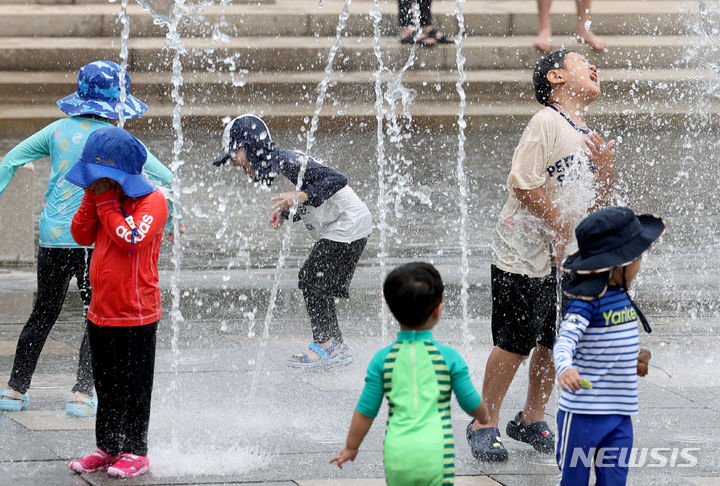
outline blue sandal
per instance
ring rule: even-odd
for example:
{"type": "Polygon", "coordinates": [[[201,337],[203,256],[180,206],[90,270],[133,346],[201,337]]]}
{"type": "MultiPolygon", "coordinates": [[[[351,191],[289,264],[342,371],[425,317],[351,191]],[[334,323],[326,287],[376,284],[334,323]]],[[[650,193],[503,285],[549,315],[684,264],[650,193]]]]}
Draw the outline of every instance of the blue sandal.
{"type": "Polygon", "coordinates": [[[0,392],[0,411],[9,411],[16,412],[21,411],[27,409],[29,402],[29,397],[27,393],[23,394],[21,398],[16,398],[12,390],[5,389],[0,392]],[[9,399],[4,398],[8,397],[9,399]]]}
{"type": "Polygon", "coordinates": [[[93,394],[92,398],[76,398],[75,396],[71,396],[68,400],[66,406],[66,414],[71,417],[87,418],[96,416],[98,403],[97,396],[93,394]]]}
{"type": "Polygon", "coordinates": [[[307,347],[320,357],[313,360],[307,353],[302,353],[291,356],[287,361],[288,366],[296,368],[311,369],[339,366],[349,364],[353,359],[349,352],[348,346],[344,343],[338,344],[334,342],[328,349],[324,349],[318,344],[313,342],[307,347]]]}

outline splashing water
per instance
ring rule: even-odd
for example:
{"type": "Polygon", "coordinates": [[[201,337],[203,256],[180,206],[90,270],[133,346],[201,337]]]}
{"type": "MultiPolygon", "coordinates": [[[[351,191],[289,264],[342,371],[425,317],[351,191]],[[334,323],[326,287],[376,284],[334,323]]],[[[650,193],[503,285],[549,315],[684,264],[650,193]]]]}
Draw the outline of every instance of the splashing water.
{"type": "Polygon", "coordinates": [[[119,15],[119,20],[122,24],[120,57],[121,58],[119,78],[121,79],[120,85],[119,102],[115,108],[118,115],[118,126],[123,129],[125,121],[125,103],[127,99],[127,87],[124,81],[127,74],[128,56],[128,46],[130,30],[129,19],[127,12],[128,0],[122,0],[119,15]]]}
{"type": "MultiPolygon", "coordinates": [[[[266,349],[270,326],[275,308],[280,281],[280,277],[289,248],[292,241],[292,224],[286,224],[282,245],[275,268],[274,277],[265,318],[255,365],[255,369],[250,389],[250,398],[254,397],[257,390],[258,380],[266,349]]],[[[306,137],[306,154],[311,152],[316,140],[315,135],[319,122],[319,117],[324,101],[332,72],[333,62],[339,48],[346,22],[350,15],[349,10],[350,0],[346,0],[338,20],[335,41],[329,52],[324,77],[318,87],[318,96],[315,103],[316,107],[306,137]]],[[[289,211],[288,222],[292,222],[298,207],[298,194],[302,186],[308,160],[307,155],[300,158],[301,163],[293,196],[293,204],[289,211]]]]}
{"type": "MultiPolygon", "coordinates": [[[[380,289],[387,270],[387,234],[388,230],[387,219],[387,189],[384,175],[386,165],[384,143],[384,131],[383,127],[385,114],[383,101],[382,82],[382,75],[385,70],[380,43],[380,23],[382,16],[378,0],[374,0],[374,4],[369,14],[373,18],[374,54],[378,62],[378,67],[374,73],[375,104],[377,125],[376,129],[377,139],[376,151],[378,166],[378,200],[377,204],[379,217],[378,228],[380,235],[380,242],[378,256],[380,267],[380,289]]],[[[389,321],[389,316],[386,306],[381,305],[381,336],[384,342],[387,338],[389,321]]]]}
{"type": "Polygon", "coordinates": [[[462,53],[462,41],[465,31],[465,23],[463,13],[460,4],[460,0],[456,0],[455,12],[458,23],[458,33],[456,37],[456,63],[458,71],[458,79],[455,86],[460,99],[458,109],[458,141],[456,173],[460,196],[459,204],[460,214],[460,230],[461,264],[460,272],[461,278],[461,288],[460,295],[462,318],[463,348],[468,352],[471,339],[468,320],[468,292],[469,284],[468,280],[469,268],[467,227],[468,223],[468,198],[467,179],[465,171],[465,145],[466,137],[465,133],[466,123],[464,116],[464,111],[466,104],[466,97],[464,86],[466,79],[464,68],[466,60],[462,53]]]}

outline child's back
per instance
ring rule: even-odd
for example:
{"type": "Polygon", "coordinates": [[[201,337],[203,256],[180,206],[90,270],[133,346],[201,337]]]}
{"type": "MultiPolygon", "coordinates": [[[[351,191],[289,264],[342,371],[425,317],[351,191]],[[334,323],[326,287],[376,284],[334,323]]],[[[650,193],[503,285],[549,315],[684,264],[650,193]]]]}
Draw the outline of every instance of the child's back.
{"type": "MultiPolygon", "coordinates": [[[[463,374],[467,377],[467,367],[456,350],[433,341],[431,330],[420,331],[404,330],[399,333],[396,342],[376,354],[369,366],[366,383],[381,386],[382,395],[388,399],[389,409],[385,441],[384,454],[388,484],[413,484],[413,480],[425,484],[441,484],[445,478],[451,482],[454,475],[454,445],[450,411],[450,401],[453,385],[463,387],[455,392],[464,410],[473,411],[479,406],[480,400],[469,380],[462,381],[463,374]]],[[[371,398],[364,393],[358,405],[358,410],[369,417],[377,414],[377,397],[371,398]]]]}

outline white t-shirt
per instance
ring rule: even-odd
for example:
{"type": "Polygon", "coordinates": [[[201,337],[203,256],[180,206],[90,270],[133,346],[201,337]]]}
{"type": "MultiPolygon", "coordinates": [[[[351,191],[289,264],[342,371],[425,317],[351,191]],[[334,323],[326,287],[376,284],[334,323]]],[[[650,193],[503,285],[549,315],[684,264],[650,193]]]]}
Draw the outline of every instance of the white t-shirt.
{"type": "Polygon", "coordinates": [[[594,179],[591,166],[582,150],[583,142],[587,135],[587,131],[580,130],[561,114],[551,107],[546,107],[531,118],[513,155],[511,170],[507,180],[508,199],[500,214],[492,246],[492,263],[502,270],[534,277],[542,277],[550,274],[553,255],[553,236],[542,220],[532,215],[522,207],[515,194],[514,189],[530,190],[543,188],[550,200],[559,211],[561,216],[571,229],[572,239],[566,250],[567,254],[573,252],[577,247],[574,237],[574,229],[587,214],[595,200],[594,179]]]}
{"type": "MultiPolygon", "coordinates": [[[[303,223],[313,238],[317,240],[324,239],[345,243],[350,243],[370,235],[372,231],[372,217],[368,208],[349,185],[346,185],[317,207],[305,204],[299,206],[296,213],[303,223]]],[[[295,190],[295,185],[284,176],[276,178],[275,185],[278,190],[291,192],[295,190]]]]}

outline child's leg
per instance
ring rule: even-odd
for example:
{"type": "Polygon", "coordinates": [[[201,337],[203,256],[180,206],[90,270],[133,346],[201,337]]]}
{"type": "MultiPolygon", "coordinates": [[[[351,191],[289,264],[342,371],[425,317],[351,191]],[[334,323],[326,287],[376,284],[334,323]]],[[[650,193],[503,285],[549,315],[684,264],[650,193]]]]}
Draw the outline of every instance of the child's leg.
{"type": "Polygon", "coordinates": [[[363,238],[350,243],[339,242],[323,239],[316,242],[299,273],[299,287],[303,292],[311,321],[314,341],[319,344],[324,343],[331,339],[338,343],[343,341],[336,314],[334,297],[349,298],[349,287],[357,264],[367,242],[367,238],[363,238]]]}
{"type": "Polygon", "coordinates": [[[592,420],[588,420],[589,416],[567,412],[559,409],[557,417],[558,439],[556,450],[556,459],[561,472],[560,486],[588,486],[591,465],[594,459],[593,430],[592,420]]]}
{"type": "Polygon", "coordinates": [[[431,4],[433,0],[419,0],[418,5],[419,3],[420,17],[420,23],[421,27],[429,26],[432,25],[431,4]]]}
{"type": "Polygon", "coordinates": [[[626,415],[615,415],[607,417],[616,419],[616,426],[603,438],[598,447],[601,452],[605,447],[602,458],[602,463],[599,462],[599,455],[595,465],[595,470],[597,481],[595,486],[621,486],[626,484],[628,469],[628,461],[629,461],[633,443],[633,431],[631,417],[626,415]]]}
{"type": "MultiPolygon", "coordinates": [[[[87,329],[84,330],[79,354],[76,383],[72,389],[73,392],[78,392],[90,395],[94,387],[92,372],[92,365],[88,340],[87,335],[87,329]]],[[[77,249],[74,259],[74,269],[73,273],[76,278],[85,309],[86,315],[91,299],[91,286],[89,280],[89,268],[92,251],[91,249],[77,249]]]]}
{"type": "Polygon", "coordinates": [[[324,295],[303,289],[303,295],[305,299],[307,311],[310,317],[313,337],[313,341],[318,344],[322,344],[332,340],[338,343],[342,343],[342,335],[337,320],[334,297],[324,295]]]}
{"type": "Polygon", "coordinates": [[[88,340],[90,346],[95,387],[98,398],[98,405],[95,429],[97,446],[108,455],[115,456],[123,452],[125,423],[127,417],[125,408],[126,398],[128,394],[126,377],[128,370],[122,368],[123,360],[127,354],[127,346],[122,331],[126,328],[104,327],[98,326],[88,321],[87,326],[88,340]]]}
{"type": "Polygon", "coordinates": [[[127,418],[126,433],[123,452],[147,456],[147,438],[150,416],[150,409],[153,383],[156,343],[157,322],[148,325],[129,327],[128,332],[129,356],[127,373],[131,378],[128,383],[128,392],[126,396],[127,418]]]}
{"type": "Polygon", "coordinates": [[[37,271],[37,293],[31,314],[23,328],[17,343],[13,366],[8,384],[14,390],[20,393],[25,393],[29,387],[41,352],[48,335],[58,317],[65,299],[71,277],[70,267],[67,263],[69,249],[48,248],[40,247],[38,252],[37,271]]]}
{"type": "Polygon", "coordinates": [[[402,27],[410,26],[412,23],[412,0],[398,0],[398,7],[399,11],[398,20],[399,26],[402,27]]]}

